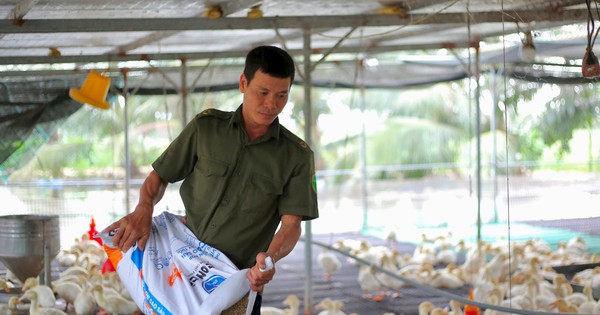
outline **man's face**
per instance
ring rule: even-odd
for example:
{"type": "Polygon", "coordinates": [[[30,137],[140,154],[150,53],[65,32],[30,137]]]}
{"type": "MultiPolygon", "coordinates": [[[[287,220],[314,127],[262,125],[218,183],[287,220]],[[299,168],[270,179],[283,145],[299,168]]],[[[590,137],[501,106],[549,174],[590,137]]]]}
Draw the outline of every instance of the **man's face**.
{"type": "Polygon", "coordinates": [[[247,128],[267,127],[272,123],[285,107],[288,99],[290,87],[290,78],[279,78],[273,77],[258,70],[249,84],[243,73],[240,78],[240,90],[243,94],[243,117],[247,128]]]}

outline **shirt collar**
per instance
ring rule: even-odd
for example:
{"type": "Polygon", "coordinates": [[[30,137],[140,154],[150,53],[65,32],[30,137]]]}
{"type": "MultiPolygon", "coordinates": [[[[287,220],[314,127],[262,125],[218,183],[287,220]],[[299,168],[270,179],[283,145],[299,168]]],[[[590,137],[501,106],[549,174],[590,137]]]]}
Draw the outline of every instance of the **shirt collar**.
{"type": "MultiPolygon", "coordinates": [[[[280,131],[280,127],[279,118],[277,117],[269,127],[267,133],[258,139],[262,139],[267,140],[271,138],[273,138],[277,140],[279,139],[280,131]]],[[[232,125],[236,124],[240,126],[242,126],[242,108],[243,104],[241,104],[236,110],[232,116],[231,120],[230,121],[230,125],[232,125]]]]}

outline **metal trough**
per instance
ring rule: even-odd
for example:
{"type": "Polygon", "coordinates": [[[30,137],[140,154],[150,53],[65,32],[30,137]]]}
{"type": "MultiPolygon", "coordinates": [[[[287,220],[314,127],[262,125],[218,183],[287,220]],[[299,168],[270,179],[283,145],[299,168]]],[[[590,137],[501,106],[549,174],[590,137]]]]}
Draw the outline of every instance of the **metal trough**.
{"type": "Polygon", "coordinates": [[[23,282],[28,278],[38,276],[46,265],[45,278],[42,279],[42,283],[50,283],[50,262],[56,257],[60,250],[60,236],[59,217],[56,215],[51,216],[35,215],[10,215],[6,216],[0,216],[0,260],[17,278],[23,282]]]}

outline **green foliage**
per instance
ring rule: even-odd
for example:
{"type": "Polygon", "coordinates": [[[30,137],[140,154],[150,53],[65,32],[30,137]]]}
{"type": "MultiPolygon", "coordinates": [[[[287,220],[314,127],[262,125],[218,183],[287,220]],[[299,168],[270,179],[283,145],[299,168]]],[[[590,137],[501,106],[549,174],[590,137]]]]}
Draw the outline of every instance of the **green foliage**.
{"type": "MultiPolygon", "coordinates": [[[[353,175],[338,175],[334,181],[338,183],[356,175],[361,166],[361,144],[360,125],[341,116],[334,126],[318,127],[319,118],[341,107],[356,115],[364,105],[365,114],[378,120],[376,125],[366,121],[366,163],[369,168],[387,166],[401,171],[380,171],[369,174],[374,178],[383,179],[396,177],[419,178],[436,171],[426,164],[473,162],[475,158],[474,101],[469,102],[468,79],[412,90],[356,89],[313,88],[312,133],[317,169],[343,170],[347,173],[355,170],[353,175]],[[320,138],[332,131],[349,130],[344,138],[323,144],[320,138]]],[[[496,161],[501,164],[524,161],[539,161],[547,156],[548,148],[557,148],[559,158],[569,152],[573,134],[579,130],[592,128],[597,125],[600,103],[597,99],[598,87],[561,85],[560,94],[546,104],[537,104],[546,108],[537,115],[530,115],[528,105],[535,101],[542,85],[510,79],[507,89],[499,98],[508,97],[496,107],[496,161]]],[[[90,169],[112,168],[121,170],[124,165],[124,108],[123,99],[106,112],[85,105],[64,123],[55,135],[54,142],[43,146],[29,165],[19,165],[21,178],[63,176],[66,170],[77,176],[88,176],[90,169]]],[[[130,156],[133,170],[148,166],[166,147],[183,128],[181,101],[178,95],[130,96],[127,106],[130,156]]],[[[188,119],[209,106],[233,111],[241,101],[239,90],[221,92],[192,94],[188,96],[188,119]]],[[[487,109],[482,114],[482,147],[484,168],[492,161],[491,118],[487,109]]],[[[303,109],[303,88],[295,85],[290,96],[291,117],[300,129],[305,125],[303,109]]],[[[18,150],[25,152],[28,148],[24,146],[18,150]]],[[[299,129],[298,134],[303,137],[303,130],[299,129]]],[[[33,138],[27,141],[39,141],[33,138]]]]}
{"type": "Polygon", "coordinates": [[[597,100],[593,100],[595,86],[591,88],[585,88],[581,86],[563,86],[560,90],[561,94],[546,104],[546,110],[540,118],[537,127],[540,131],[543,141],[546,146],[552,146],[556,143],[559,147],[558,154],[562,156],[571,150],[569,143],[572,138],[575,130],[587,128],[597,119],[600,108],[597,100]]]}
{"type": "MultiPolygon", "coordinates": [[[[508,84],[505,89],[500,98],[506,106],[508,108],[512,109],[517,116],[519,112],[519,105],[525,103],[530,102],[541,87],[541,83],[535,82],[523,81],[516,79],[508,79],[508,84]]],[[[499,83],[498,85],[499,89],[503,89],[499,83]]]]}
{"type": "MultiPolygon", "coordinates": [[[[80,163],[88,158],[91,146],[91,143],[77,142],[72,143],[48,143],[42,146],[38,151],[35,158],[29,161],[29,163],[22,168],[25,170],[38,170],[35,172],[44,177],[51,178],[59,178],[63,176],[63,170],[67,167],[80,163]]],[[[25,175],[23,174],[15,173],[15,179],[25,175]]],[[[84,167],[88,166],[88,164],[84,162],[84,167]]]]}

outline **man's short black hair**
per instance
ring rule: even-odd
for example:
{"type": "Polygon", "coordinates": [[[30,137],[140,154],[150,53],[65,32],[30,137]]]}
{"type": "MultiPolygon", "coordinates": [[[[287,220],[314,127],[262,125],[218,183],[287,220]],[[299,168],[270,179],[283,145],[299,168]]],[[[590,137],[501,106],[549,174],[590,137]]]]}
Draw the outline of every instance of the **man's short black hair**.
{"type": "Polygon", "coordinates": [[[244,72],[243,72],[248,82],[249,83],[253,78],[257,70],[259,70],[271,76],[279,78],[290,78],[290,86],[293,81],[295,74],[295,68],[293,58],[283,49],[273,46],[258,46],[249,52],[246,57],[244,72]]]}

